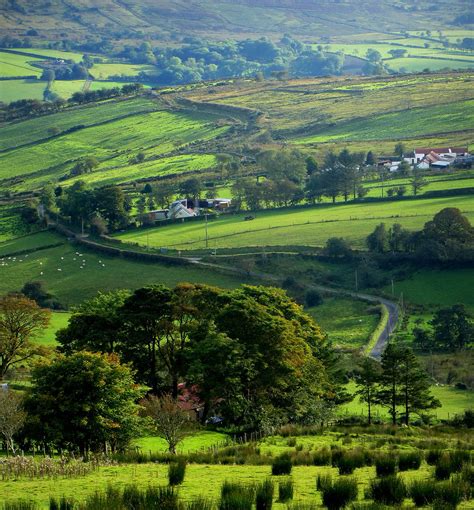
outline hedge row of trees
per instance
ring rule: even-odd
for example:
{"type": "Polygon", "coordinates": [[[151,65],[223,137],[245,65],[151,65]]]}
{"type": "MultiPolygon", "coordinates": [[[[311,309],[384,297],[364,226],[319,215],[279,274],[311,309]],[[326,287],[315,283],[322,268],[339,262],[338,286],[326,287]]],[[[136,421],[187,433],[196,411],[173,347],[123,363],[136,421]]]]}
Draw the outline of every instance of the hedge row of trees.
{"type": "Polygon", "coordinates": [[[436,214],[432,220],[426,223],[421,231],[412,232],[405,229],[399,224],[394,224],[391,228],[387,229],[384,223],[379,224],[366,240],[366,244],[370,251],[375,253],[398,252],[413,253],[421,259],[449,261],[472,260],[474,252],[474,229],[466,216],[462,215],[460,210],[456,208],[445,208],[436,214]]]}

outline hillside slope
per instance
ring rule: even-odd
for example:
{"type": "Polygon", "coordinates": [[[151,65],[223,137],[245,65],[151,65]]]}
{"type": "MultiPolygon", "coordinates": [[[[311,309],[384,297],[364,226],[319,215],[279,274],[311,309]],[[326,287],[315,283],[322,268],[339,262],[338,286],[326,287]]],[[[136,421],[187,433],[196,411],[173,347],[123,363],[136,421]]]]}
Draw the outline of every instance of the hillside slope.
{"type": "Polygon", "coordinates": [[[430,18],[430,26],[439,29],[448,27],[456,17],[469,11],[469,3],[463,0],[438,0],[435,7],[432,2],[408,0],[393,2],[386,0],[172,0],[101,0],[83,0],[73,3],[66,0],[0,0],[0,28],[11,34],[20,34],[31,28],[50,31],[50,36],[67,33],[68,37],[95,34],[116,36],[126,31],[131,39],[145,33],[154,36],[180,34],[209,35],[216,38],[231,36],[235,38],[263,35],[279,37],[285,32],[310,38],[367,32],[392,33],[396,31],[426,29],[426,19],[430,18]]]}

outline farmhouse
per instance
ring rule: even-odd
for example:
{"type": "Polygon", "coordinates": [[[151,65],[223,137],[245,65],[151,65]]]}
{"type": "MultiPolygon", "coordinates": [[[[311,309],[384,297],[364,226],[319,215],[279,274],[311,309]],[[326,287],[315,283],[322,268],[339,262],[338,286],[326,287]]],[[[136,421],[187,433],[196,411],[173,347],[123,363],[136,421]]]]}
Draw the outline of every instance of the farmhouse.
{"type": "Polygon", "coordinates": [[[454,160],[460,156],[468,156],[468,148],[464,147],[450,148],[415,148],[412,155],[415,164],[422,161],[429,155],[432,157],[438,157],[438,160],[454,160]]]}

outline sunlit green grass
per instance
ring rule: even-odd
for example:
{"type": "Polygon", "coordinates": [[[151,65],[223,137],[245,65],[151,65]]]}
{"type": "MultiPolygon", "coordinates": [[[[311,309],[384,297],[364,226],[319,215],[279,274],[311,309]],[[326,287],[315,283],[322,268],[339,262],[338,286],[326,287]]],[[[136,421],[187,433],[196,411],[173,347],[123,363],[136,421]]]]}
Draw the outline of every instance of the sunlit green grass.
{"type": "Polygon", "coordinates": [[[7,77],[33,76],[40,76],[42,71],[37,67],[32,66],[29,62],[40,61],[40,59],[36,59],[29,56],[13,54],[0,51],[0,77],[7,77]]]}
{"type": "Polygon", "coordinates": [[[51,313],[50,322],[47,328],[42,331],[41,333],[34,337],[34,342],[39,344],[52,347],[56,345],[55,335],[58,330],[66,327],[70,318],[71,314],[63,311],[59,312],[56,311],[51,313]]]}
{"type": "MultiPolygon", "coordinates": [[[[425,222],[429,221],[435,213],[446,207],[457,207],[472,220],[474,216],[474,197],[467,196],[451,198],[431,199],[343,205],[336,206],[330,205],[289,210],[259,211],[253,221],[243,221],[247,213],[229,216],[224,215],[208,223],[209,247],[277,246],[296,245],[323,246],[329,237],[344,237],[355,247],[361,248],[365,247],[365,238],[379,223],[384,222],[389,226],[396,222],[411,230],[422,228],[425,222]]],[[[141,244],[159,247],[173,247],[177,249],[200,249],[205,247],[205,222],[190,222],[182,224],[167,225],[152,229],[127,232],[116,236],[124,241],[137,242],[141,244]]]]}
{"type": "MultiPolygon", "coordinates": [[[[215,446],[222,446],[228,440],[228,436],[226,434],[212,431],[201,431],[188,436],[177,446],[177,451],[184,453],[200,451],[205,451],[209,448],[215,446]]],[[[165,440],[156,436],[147,436],[134,441],[133,445],[137,447],[144,453],[167,452],[167,444],[165,440]]]]}
{"type": "MultiPolygon", "coordinates": [[[[20,290],[27,281],[43,281],[46,290],[52,294],[66,307],[80,304],[83,300],[95,296],[98,292],[124,288],[135,289],[142,286],[160,283],[172,286],[180,282],[201,282],[224,287],[237,287],[245,280],[209,270],[203,270],[193,266],[169,266],[157,263],[138,262],[94,253],[69,244],[65,244],[59,247],[46,249],[32,253],[27,257],[18,257],[14,260],[5,260],[5,265],[0,265],[0,294],[20,290]],[[81,253],[82,257],[75,253],[81,253]]],[[[59,241],[65,239],[58,236],[59,241]]]]}

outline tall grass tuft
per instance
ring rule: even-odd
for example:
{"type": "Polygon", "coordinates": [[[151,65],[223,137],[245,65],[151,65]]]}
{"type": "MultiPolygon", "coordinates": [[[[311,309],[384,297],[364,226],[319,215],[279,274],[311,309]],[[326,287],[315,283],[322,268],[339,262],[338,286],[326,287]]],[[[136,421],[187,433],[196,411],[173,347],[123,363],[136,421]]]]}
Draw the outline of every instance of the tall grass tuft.
{"type": "Polygon", "coordinates": [[[322,496],[323,504],[330,510],[340,510],[346,507],[348,504],[357,499],[358,492],[357,479],[350,477],[340,477],[332,484],[323,488],[322,491],[322,496]]]}
{"type": "Polygon", "coordinates": [[[279,496],[278,501],[284,503],[289,501],[293,499],[294,495],[294,484],[292,478],[287,478],[289,479],[279,481],[279,496]]]}
{"type": "Polygon", "coordinates": [[[219,510],[251,510],[255,497],[255,486],[251,485],[251,486],[245,484],[229,482],[225,481],[221,488],[221,499],[219,505],[219,510]]]}
{"type": "Polygon", "coordinates": [[[170,463],[168,469],[168,478],[170,486],[174,486],[182,484],[184,480],[186,468],[186,461],[183,459],[178,459],[178,461],[170,463]]]}
{"type": "Polygon", "coordinates": [[[49,508],[49,510],[74,510],[75,506],[75,502],[73,499],[67,498],[63,496],[58,501],[54,498],[50,497],[49,508]]]}
{"type": "Polygon", "coordinates": [[[377,477],[382,477],[396,474],[397,461],[394,455],[388,454],[380,454],[375,458],[375,462],[376,472],[377,477]]]}
{"type": "Polygon", "coordinates": [[[313,453],[313,464],[316,466],[320,466],[331,465],[332,460],[332,456],[331,451],[327,448],[321,448],[313,453]]]}
{"type": "Polygon", "coordinates": [[[425,506],[431,504],[435,500],[436,496],[436,485],[435,481],[431,480],[416,480],[409,488],[409,495],[413,500],[414,504],[418,507],[425,506]]]}
{"type": "Polygon", "coordinates": [[[290,475],[292,470],[292,462],[290,456],[286,453],[285,453],[275,458],[272,464],[272,475],[290,475]]]}
{"type": "Polygon", "coordinates": [[[338,467],[340,475],[348,475],[353,473],[355,469],[365,466],[367,461],[365,453],[361,450],[356,449],[354,450],[343,450],[341,454],[337,455],[335,459],[333,455],[333,463],[338,467]]]}
{"type": "Polygon", "coordinates": [[[261,483],[256,487],[256,510],[271,510],[273,504],[274,484],[271,479],[267,479],[261,483]]]}
{"type": "Polygon", "coordinates": [[[215,508],[214,501],[203,498],[199,498],[197,499],[187,503],[183,510],[214,510],[215,508]]]}
{"type": "Polygon", "coordinates": [[[392,475],[381,478],[372,480],[370,486],[369,493],[372,499],[376,502],[392,505],[398,505],[402,503],[407,494],[406,486],[403,480],[395,475],[392,475]]]}
{"type": "Polygon", "coordinates": [[[423,458],[422,453],[417,451],[410,452],[404,452],[399,455],[398,464],[399,471],[416,470],[420,468],[423,458]]]}
{"type": "Polygon", "coordinates": [[[426,462],[430,465],[434,465],[437,463],[440,458],[442,454],[441,450],[437,449],[430,449],[426,455],[426,462]]]}
{"type": "Polygon", "coordinates": [[[39,508],[37,504],[33,502],[20,500],[19,501],[13,502],[5,502],[3,505],[3,510],[38,510],[39,508]]]}
{"type": "Polygon", "coordinates": [[[331,487],[333,483],[332,482],[332,478],[330,474],[325,474],[327,475],[318,475],[316,479],[316,488],[318,491],[322,491],[327,487],[331,487]]]}

